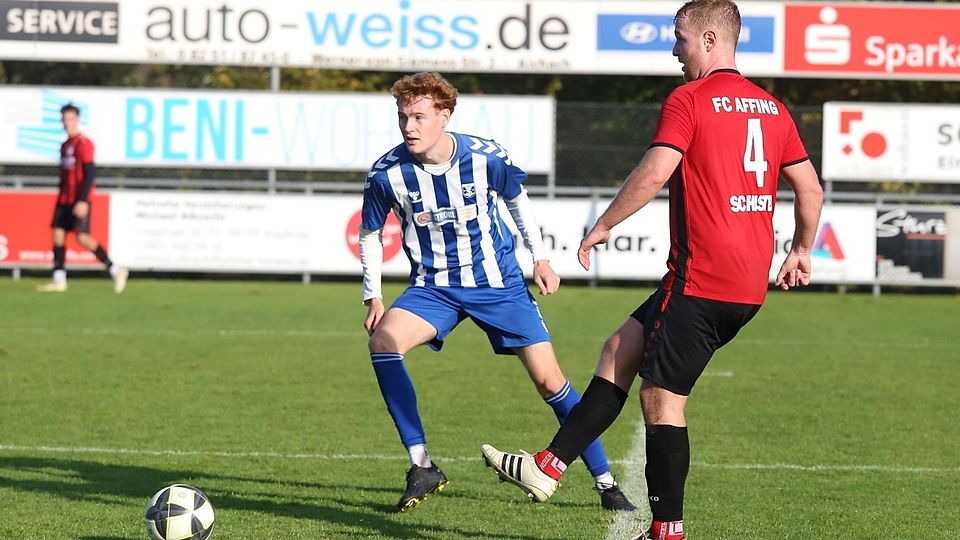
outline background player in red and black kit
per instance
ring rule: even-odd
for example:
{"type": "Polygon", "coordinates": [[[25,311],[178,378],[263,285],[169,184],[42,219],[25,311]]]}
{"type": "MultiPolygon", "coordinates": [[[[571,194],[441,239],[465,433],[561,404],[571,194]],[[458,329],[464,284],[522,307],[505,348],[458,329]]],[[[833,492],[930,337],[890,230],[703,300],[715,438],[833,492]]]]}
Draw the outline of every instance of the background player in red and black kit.
{"type": "Polygon", "coordinates": [[[640,398],[646,430],[646,478],[653,522],[642,538],[677,540],[685,537],[682,520],[684,487],[689,465],[689,445],[684,410],[690,392],[714,352],[732,339],[758,311],[765,298],[774,245],[772,219],[779,173],[795,191],[795,228],[792,247],[777,276],[775,284],[785,289],[810,283],[810,256],[822,204],[822,189],[792,120],[784,105],[737,72],[734,54],[740,30],[740,16],[736,5],[728,0],[694,0],[681,7],[675,18],[677,40],[673,53],[683,65],[685,84],[674,90],[664,103],[654,139],[645,156],[581,244],[578,256],[583,267],[589,269],[591,249],[609,239],[611,228],[645,206],[669,180],[671,248],[667,261],[668,271],[657,289],[604,344],[595,377],[549,446],[534,456],[508,454],[484,444],[483,455],[499,475],[542,501],[553,493],[566,466],[617,418],[638,373],[641,378],[640,398]]]}
{"type": "Polygon", "coordinates": [[[67,279],[65,267],[65,241],[68,230],[75,232],[78,243],[95,254],[98,259],[106,265],[114,282],[114,289],[118,294],[124,290],[128,276],[128,270],[113,263],[106,252],[90,234],[91,204],[95,182],[94,143],[79,131],[80,109],[69,102],[61,108],[62,123],[68,138],[61,146],[60,173],[60,185],[52,225],[54,264],[53,281],[37,288],[43,292],[62,292],[67,290],[67,279]]]}

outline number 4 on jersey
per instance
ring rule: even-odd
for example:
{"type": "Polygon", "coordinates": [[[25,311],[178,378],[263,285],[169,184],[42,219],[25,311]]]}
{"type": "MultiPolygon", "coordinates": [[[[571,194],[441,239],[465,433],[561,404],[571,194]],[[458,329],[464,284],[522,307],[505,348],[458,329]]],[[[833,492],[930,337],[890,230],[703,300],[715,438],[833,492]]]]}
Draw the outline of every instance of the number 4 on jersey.
{"type": "Polygon", "coordinates": [[[759,118],[749,118],[747,121],[747,137],[744,155],[744,168],[745,172],[751,172],[755,173],[758,188],[762,188],[764,184],[764,174],[767,170],[767,164],[764,159],[763,146],[763,135],[761,127],[761,122],[759,118]]]}

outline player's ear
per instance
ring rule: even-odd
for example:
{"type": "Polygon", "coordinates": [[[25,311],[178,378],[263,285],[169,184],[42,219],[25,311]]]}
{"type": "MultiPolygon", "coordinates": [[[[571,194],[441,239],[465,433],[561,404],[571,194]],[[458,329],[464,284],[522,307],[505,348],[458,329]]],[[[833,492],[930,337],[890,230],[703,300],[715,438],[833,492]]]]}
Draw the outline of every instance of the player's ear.
{"type": "Polygon", "coordinates": [[[713,30],[709,30],[703,33],[703,43],[706,51],[709,52],[714,48],[717,42],[717,38],[716,34],[713,30]]]}

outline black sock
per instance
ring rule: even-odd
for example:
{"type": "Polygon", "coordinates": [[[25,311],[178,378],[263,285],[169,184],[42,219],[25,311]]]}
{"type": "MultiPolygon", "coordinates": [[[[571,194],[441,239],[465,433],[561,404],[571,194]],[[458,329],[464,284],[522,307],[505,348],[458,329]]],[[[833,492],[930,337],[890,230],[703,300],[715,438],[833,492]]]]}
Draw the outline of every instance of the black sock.
{"type": "Polygon", "coordinates": [[[580,401],[572,410],[547,449],[568,466],[598,437],[610,426],[620,413],[629,395],[611,382],[595,375],[582,395],[580,401]]]}
{"type": "Polygon", "coordinates": [[[112,262],[108,256],[107,252],[99,245],[94,252],[94,253],[98,260],[105,264],[108,269],[112,266],[112,262]]]}
{"type": "Polygon", "coordinates": [[[65,266],[65,246],[53,246],[54,266],[54,270],[63,270],[65,266]]]}
{"type": "Polygon", "coordinates": [[[654,425],[646,427],[646,456],[647,460],[645,471],[651,510],[655,521],[682,521],[683,509],[684,487],[689,468],[690,454],[687,428],[668,425],[654,425]]]}

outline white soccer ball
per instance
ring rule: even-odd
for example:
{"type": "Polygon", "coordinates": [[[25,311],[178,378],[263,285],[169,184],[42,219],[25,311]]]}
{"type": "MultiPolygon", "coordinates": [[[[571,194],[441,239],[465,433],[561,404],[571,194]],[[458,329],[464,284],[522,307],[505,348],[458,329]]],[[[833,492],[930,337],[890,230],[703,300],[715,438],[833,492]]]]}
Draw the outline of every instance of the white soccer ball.
{"type": "Polygon", "coordinates": [[[211,535],[214,523],[214,511],[211,503],[201,490],[193,486],[185,484],[176,484],[161,489],[151,499],[146,508],[145,523],[149,537],[154,540],[205,540],[211,535]]]}

